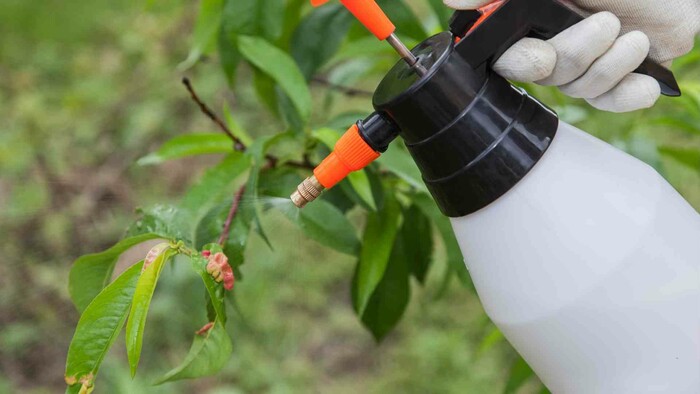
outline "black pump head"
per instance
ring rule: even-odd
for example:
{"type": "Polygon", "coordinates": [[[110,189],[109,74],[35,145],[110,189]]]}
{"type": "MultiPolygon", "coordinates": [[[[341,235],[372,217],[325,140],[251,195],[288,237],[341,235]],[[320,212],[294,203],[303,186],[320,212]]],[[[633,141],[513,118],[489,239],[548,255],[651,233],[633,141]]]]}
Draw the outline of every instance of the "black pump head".
{"type": "Polygon", "coordinates": [[[430,38],[417,46],[413,51],[427,70],[423,77],[419,77],[403,62],[397,63],[379,84],[373,99],[374,108],[396,124],[411,154],[420,168],[425,183],[445,215],[456,217],[467,215],[486,206],[508,191],[527,174],[548,148],[557,130],[558,122],[556,114],[538,101],[493,72],[485,64],[475,70],[459,51],[455,51],[454,38],[450,32],[444,32],[430,38]]]}

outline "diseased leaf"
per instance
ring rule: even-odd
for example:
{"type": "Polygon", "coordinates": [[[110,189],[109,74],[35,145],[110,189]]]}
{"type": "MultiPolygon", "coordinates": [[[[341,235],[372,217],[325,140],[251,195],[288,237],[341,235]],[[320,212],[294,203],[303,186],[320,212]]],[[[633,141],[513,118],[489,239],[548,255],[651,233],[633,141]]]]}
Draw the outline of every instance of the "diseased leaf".
{"type": "Polygon", "coordinates": [[[291,54],[305,77],[308,81],[320,67],[333,56],[340,46],[353,20],[352,15],[341,4],[330,4],[315,9],[305,16],[294,31],[291,44],[291,54]]]}
{"type": "MultiPolygon", "coordinates": [[[[233,269],[237,281],[242,280],[242,276],[240,268],[244,261],[244,253],[250,231],[251,224],[245,216],[239,213],[234,218],[231,224],[228,238],[223,249],[224,254],[228,257],[229,263],[233,269]]],[[[217,241],[220,235],[222,230],[231,205],[229,201],[221,204],[213,209],[201,220],[197,229],[196,243],[196,247],[199,251],[207,244],[217,241]]]]}
{"type": "Polygon", "coordinates": [[[166,142],[156,151],[145,156],[138,160],[137,164],[142,165],[148,165],[159,164],[166,161],[195,155],[225,153],[233,152],[233,144],[230,139],[226,135],[219,133],[198,133],[178,136],[166,142]]]}
{"type": "Polygon", "coordinates": [[[522,357],[518,356],[517,360],[513,364],[511,368],[506,386],[503,393],[508,394],[514,393],[527,382],[530,378],[534,376],[534,373],[530,367],[522,357]]]}
{"type": "Polygon", "coordinates": [[[283,207],[279,207],[281,211],[309,237],[324,245],[346,254],[355,255],[359,249],[359,242],[355,234],[355,229],[341,211],[331,204],[323,200],[317,200],[302,209],[299,209],[290,204],[283,207]]]}
{"type": "Polygon", "coordinates": [[[410,292],[408,258],[407,243],[398,235],[384,274],[368,301],[361,318],[362,322],[372,333],[376,341],[381,341],[396,325],[400,320],[410,299],[410,292]]]}
{"type": "Polygon", "coordinates": [[[207,53],[213,44],[221,24],[221,17],[224,0],[201,0],[199,11],[195,25],[192,46],[186,60],[177,67],[181,70],[187,69],[193,65],[198,61],[202,54],[207,53]]]}
{"type": "Polygon", "coordinates": [[[127,250],[134,246],[146,241],[162,237],[160,235],[152,233],[147,233],[140,235],[123,239],[110,248],[102,252],[82,256],[75,261],[70,271],[69,280],[69,292],[72,300],[78,310],[82,313],[88,305],[103,289],[110,281],[116,262],[119,256],[127,250]]]}
{"type": "MultiPolygon", "coordinates": [[[[378,210],[372,194],[372,190],[368,176],[364,169],[363,170],[351,172],[347,177],[347,179],[357,194],[367,205],[372,210],[378,210]]],[[[329,128],[321,128],[312,132],[312,135],[324,144],[332,151],[335,145],[335,144],[342,135],[341,133],[329,128]]]]}
{"type": "Polygon", "coordinates": [[[68,351],[65,374],[66,380],[78,382],[69,387],[69,391],[79,390],[81,378],[92,375],[93,380],[104,358],[123,326],[132,301],[134,291],[143,263],[139,262],[126,270],[113,282],[103,289],[89,304],[81,316],[68,351]]]}
{"type": "Polygon", "coordinates": [[[358,268],[354,304],[359,315],[363,315],[366,306],[372,294],[384,275],[391,253],[398,230],[400,215],[399,203],[392,199],[386,199],[384,207],[377,212],[369,212],[362,241],[358,268]]]}
{"type": "Polygon", "coordinates": [[[221,370],[229,359],[232,351],[232,344],[229,336],[224,327],[223,322],[215,321],[213,326],[203,335],[195,335],[192,345],[188,354],[181,364],[177,367],[168,372],[155,383],[160,384],[165,382],[186,379],[196,378],[211,375],[221,370]]]}
{"type": "MultiPolygon", "coordinates": [[[[195,272],[200,275],[205,286],[207,292],[209,296],[209,300],[216,314],[216,319],[224,325],[226,322],[226,317],[224,301],[224,289],[221,283],[217,283],[206,270],[206,267],[208,260],[200,255],[190,257],[191,265],[195,272]]],[[[212,251],[214,254],[216,251],[212,251]]]]}
{"type": "Polygon", "coordinates": [[[403,223],[400,232],[404,247],[405,253],[405,257],[409,271],[420,283],[424,283],[426,275],[431,263],[433,248],[433,239],[432,224],[429,218],[416,206],[412,205],[403,212],[403,223]]]}
{"type": "Polygon", "coordinates": [[[177,250],[170,248],[166,248],[149,266],[144,266],[136,284],[133,296],[132,304],[127,323],[126,330],[126,342],[127,354],[130,366],[131,376],[134,377],[140,358],[145,324],[152,297],[162,269],[170,258],[177,254],[177,250]]]}
{"type": "Polygon", "coordinates": [[[290,98],[302,119],[306,122],[311,112],[311,97],[309,89],[303,76],[293,59],[286,53],[262,38],[250,36],[240,36],[237,41],[239,50],[246,59],[257,68],[261,70],[271,77],[282,89],[290,98]]]}

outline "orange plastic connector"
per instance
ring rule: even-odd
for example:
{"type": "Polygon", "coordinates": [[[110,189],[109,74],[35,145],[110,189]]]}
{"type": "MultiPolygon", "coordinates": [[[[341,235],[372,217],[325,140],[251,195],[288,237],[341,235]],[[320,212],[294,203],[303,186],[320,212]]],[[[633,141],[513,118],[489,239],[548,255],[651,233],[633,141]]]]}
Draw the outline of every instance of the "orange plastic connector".
{"type": "MultiPolygon", "coordinates": [[[[380,40],[384,40],[395,31],[395,26],[386,15],[374,0],[339,0],[366,28],[380,40]]],[[[311,0],[311,4],[316,7],[324,4],[329,0],[311,0]]]]}
{"type": "Polygon", "coordinates": [[[355,124],[346,131],[345,133],[337,142],[332,153],[323,160],[314,170],[314,174],[320,184],[326,188],[330,188],[346,177],[350,172],[362,169],[380,156],[380,154],[372,149],[360,136],[358,126],[355,124]]]}

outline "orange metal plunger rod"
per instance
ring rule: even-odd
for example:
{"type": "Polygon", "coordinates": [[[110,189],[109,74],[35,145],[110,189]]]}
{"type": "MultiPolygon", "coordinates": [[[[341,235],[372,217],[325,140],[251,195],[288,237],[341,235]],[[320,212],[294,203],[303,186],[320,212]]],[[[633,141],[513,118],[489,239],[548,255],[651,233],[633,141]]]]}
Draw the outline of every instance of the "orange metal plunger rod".
{"type": "MultiPolygon", "coordinates": [[[[412,67],[417,74],[422,76],[426,73],[426,69],[420,64],[418,60],[406,46],[401,41],[395,34],[395,26],[386,15],[374,0],[339,0],[368,30],[380,40],[385,41],[390,44],[407,64],[412,67]]],[[[319,6],[326,3],[329,0],[311,0],[312,6],[319,6]]]]}

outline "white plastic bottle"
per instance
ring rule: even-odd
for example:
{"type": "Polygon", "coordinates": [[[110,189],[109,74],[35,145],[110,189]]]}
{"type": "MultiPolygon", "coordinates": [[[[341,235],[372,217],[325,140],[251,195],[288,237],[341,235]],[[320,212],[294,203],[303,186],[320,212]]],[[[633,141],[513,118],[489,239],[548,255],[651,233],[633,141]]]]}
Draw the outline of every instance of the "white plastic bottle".
{"type": "Polygon", "coordinates": [[[477,212],[451,220],[468,268],[486,312],[550,390],[555,393],[700,393],[700,215],[650,166],[562,121],[551,146],[531,171],[507,193],[477,212]]]}

